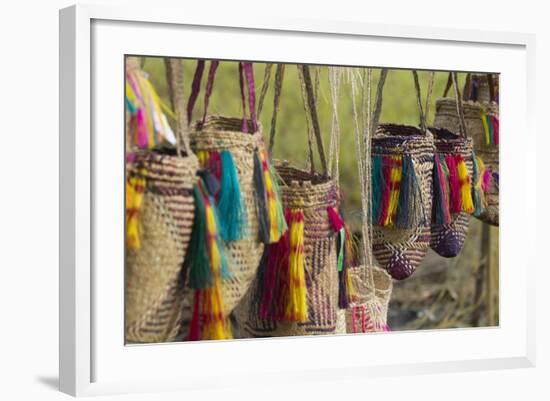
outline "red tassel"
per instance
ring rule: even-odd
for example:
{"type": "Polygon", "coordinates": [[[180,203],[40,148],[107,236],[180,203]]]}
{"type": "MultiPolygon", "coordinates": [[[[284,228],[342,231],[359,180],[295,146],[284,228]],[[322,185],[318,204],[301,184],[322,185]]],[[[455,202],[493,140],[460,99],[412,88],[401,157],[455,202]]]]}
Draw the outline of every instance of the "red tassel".
{"type": "Polygon", "coordinates": [[[462,211],[462,207],[460,187],[460,182],[457,169],[456,161],[453,155],[447,154],[445,157],[446,162],[449,172],[449,180],[451,196],[451,212],[455,213],[459,213],[462,211]]]}
{"type": "Polygon", "coordinates": [[[200,324],[200,308],[201,290],[197,289],[194,294],[194,302],[192,318],[190,323],[190,327],[188,337],[188,341],[196,341],[200,340],[201,335],[200,324]]]}
{"type": "Polygon", "coordinates": [[[331,207],[327,207],[327,211],[330,223],[332,228],[334,232],[338,232],[344,227],[344,223],[342,219],[335,209],[335,208],[331,207]]]}

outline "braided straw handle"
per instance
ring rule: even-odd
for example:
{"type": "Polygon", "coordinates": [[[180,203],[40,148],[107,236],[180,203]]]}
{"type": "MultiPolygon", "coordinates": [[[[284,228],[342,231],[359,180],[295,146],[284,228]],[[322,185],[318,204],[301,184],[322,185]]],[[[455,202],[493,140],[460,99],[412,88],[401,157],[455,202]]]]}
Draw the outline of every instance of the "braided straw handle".
{"type": "Polygon", "coordinates": [[[165,58],[166,76],[168,84],[169,92],[172,108],[174,110],[176,118],[176,130],[175,130],[177,154],[181,156],[183,154],[190,155],[191,153],[187,131],[188,123],[186,109],[186,103],[184,95],[183,60],[171,58],[165,58]]]}
{"type": "Polygon", "coordinates": [[[449,72],[447,83],[444,90],[443,97],[447,97],[448,92],[451,86],[455,87],[454,88],[454,92],[456,101],[457,115],[459,119],[459,125],[460,135],[467,138],[467,134],[463,107],[462,98],[460,94],[460,90],[458,86],[458,76],[456,72],[449,72]]]}

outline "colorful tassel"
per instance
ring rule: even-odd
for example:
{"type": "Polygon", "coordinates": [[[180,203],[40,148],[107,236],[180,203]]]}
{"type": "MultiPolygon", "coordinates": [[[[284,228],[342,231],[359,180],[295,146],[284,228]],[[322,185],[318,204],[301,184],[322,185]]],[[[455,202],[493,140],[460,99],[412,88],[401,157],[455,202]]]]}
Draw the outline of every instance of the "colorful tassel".
{"type": "Polygon", "coordinates": [[[232,154],[228,151],[220,151],[221,165],[221,187],[219,193],[218,209],[220,214],[221,237],[226,241],[235,241],[245,238],[246,234],[247,221],[246,210],[244,200],[241,195],[241,191],[238,176],[232,154]]]}
{"type": "Polygon", "coordinates": [[[399,198],[402,169],[402,160],[401,156],[382,156],[382,167],[384,178],[385,187],[383,188],[382,201],[382,210],[380,214],[380,218],[379,225],[384,226],[392,226],[396,216],[399,198]]]}
{"type": "Polygon", "coordinates": [[[491,120],[493,127],[493,131],[494,145],[499,145],[499,118],[498,118],[495,116],[491,116],[491,120]]]}
{"type": "Polygon", "coordinates": [[[462,210],[462,201],[460,187],[460,180],[458,174],[457,168],[456,161],[452,154],[445,155],[445,160],[448,171],[448,178],[450,186],[450,200],[451,198],[450,208],[452,213],[460,213],[462,210]]]}
{"type": "Polygon", "coordinates": [[[477,156],[474,154],[472,155],[473,161],[473,174],[472,195],[474,206],[474,216],[480,216],[485,210],[487,206],[485,196],[485,192],[483,189],[483,179],[485,168],[483,161],[477,156]]]}
{"type": "Polygon", "coordinates": [[[471,185],[471,181],[465,161],[462,155],[458,154],[454,156],[457,169],[458,176],[460,188],[462,211],[467,213],[471,213],[474,211],[474,207],[472,198],[471,185]]]}
{"type": "Polygon", "coordinates": [[[253,179],[256,196],[255,195],[256,200],[260,240],[265,244],[270,244],[270,224],[268,211],[263,169],[261,161],[257,151],[254,155],[254,170],[253,179]]]}
{"type": "Polygon", "coordinates": [[[132,176],[128,178],[126,185],[126,223],[127,235],[126,237],[128,249],[141,249],[140,232],[140,226],[139,217],[143,200],[143,195],[145,187],[145,179],[137,176],[132,176]]]}
{"type": "Polygon", "coordinates": [[[409,155],[402,156],[402,173],[397,211],[397,216],[395,224],[398,228],[407,229],[417,226],[425,220],[420,185],[414,167],[412,159],[409,155]]]}
{"type": "Polygon", "coordinates": [[[208,194],[203,181],[199,180],[193,190],[196,208],[192,235],[187,256],[184,265],[189,271],[189,287],[196,289],[194,310],[191,325],[189,339],[214,339],[222,339],[231,338],[230,326],[224,312],[223,301],[221,290],[221,280],[229,278],[229,271],[224,248],[218,230],[219,223],[217,213],[213,203],[213,199],[208,194]]]}
{"type": "Polygon", "coordinates": [[[273,169],[268,160],[267,153],[265,150],[258,153],[261,161],[264,178],[266,196],[269,215],[270,239],[270,244],[278,241],[282,235],[288,228],[285,220],[282,205],[280,201],[279,192],[275,177],[273,173],[273,169]]]}
{"type": "Polygon", "coordinates": [[[147,78],[146,74],[139,70],[134,70],[127,73],[126,77],[125,94],[125,101],[127,108],[135,123],[129,126],[135,131],[133,135],[136,145],[141,148],[151,148],[163,142],[167,141],[173,144],[176,142],[175,136],[167,121],[166,114],[175,119],[173,112],[160,98],[147,78]]]}
{"type": "Polygon", "coordinates": [[[446,162],[442,159],[442,155],[436,152],[434,159],[434,189],[433,210],[435,223],[439,225],[445,225],[451,223],[451,215],[449,207],[450,206],[448,178],[445,174],[442,164],[446,162]]]}
{"type": "Polygon", "coordinates": [[[267,159],[267,155],[265,151],[257,151],[254,156],[254,183],[257,196],[258,216],[259,220],[260,236],[262,242],[268,244],[277,242],[287,229],[287,225],[284,216],[282,207],[278,193],[278,189],[272,175],[271,167],[267,159]]]}
{"type": "Polygon", "coordinates": [[[308,317],[307,305],[307,301],[306,297],[307,293],[305,281],[304,248],[304,215],[302,210],[298,209],[293,209],[290,213],[289,235],[290,241],[289,266],[289,285],[285,313],[285,321],[306,322],[308,317]]]}
{"type": "Polygon", "coordinates": [[[382,201],[385,184],[383,171],[382,164],[382,156],[374,155],[372,158],[372,212],[372,219],[374,223],[381,221],[382,201]]]}

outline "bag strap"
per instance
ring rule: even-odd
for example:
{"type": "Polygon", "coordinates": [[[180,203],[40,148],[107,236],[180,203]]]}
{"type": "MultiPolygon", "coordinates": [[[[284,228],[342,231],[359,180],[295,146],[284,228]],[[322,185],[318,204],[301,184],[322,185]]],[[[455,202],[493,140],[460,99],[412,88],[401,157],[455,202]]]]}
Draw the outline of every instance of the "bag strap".
{"type": "Polygon", "coordinates": [[[299,67],[302,71],[305,84],[307,99],[308,106],[311,116],[313,131],[315,136],[318,154],[320,159],[323,176],[327,176],[328,174],[327,164],[323,144],[319,123],[316,106],[315,95],[314,96],[313,86],[311,78],[309,66],[305,64],[299,67]]]}
{"type": "Polygon", "coordinates": [[[492,102],[494,102],[496,99],[495,87],[493,78],[493,74],[489,73],[487,73],[487,78],[489,90],[490,100],[492,102]]]}
{"type": "Polygon", "coordinates": [[[276,125],[278,113],[280,106],[280,100],[282,89],[282,85],[284,77],[285,64],[277,64],[275,76],[274,96],[273,103],[273,112],[271,120],[270,136],[268,149],[270,154],[273,150],[276,130],[276,125]]]}
{"type": "Polygon", "coordinates": [[[464,137],[467,137],[467,133],[464,114],[462,97],[460,91],[458,84],[458,76],[457,72],[451,71],[448,75],[448,80],[442,97],[447,97],[448,92],[451,86],[454,88],[454,95],[456,103],[457,115],[459,119],[459,134],[464,137]]]}
{"type": "Polygon", "coordinates": [[[176,128],[175,133],[177,154],[182,156],[182,151],[187,155],[191,154],[189,139],[187,135],[187,125],[188,127],[184,91],[184,79],[183,62],[181,59],[165,58],[166,75],[168,83],[169,92],[172,108],[175,112],[176,128]]]}
{"type": "Polygon", "coordinates": [[[264,70],[264,75],[262,87],[260,93],[258,105],[258,112],[257,110],[258,119],[260,118],[266,94],[267,94],[269,86],[269,82],[271,78],[271,74],[273,65],[273,63],[267,63],[264,70]]]}
{"type": "Polygon", "coordinates": [[[204,70],[205,64],[205,60],[198,60],[193,79],[191,91],[189,99],[187,105],[187,121],[188,125],[192,123],[192,115],[194,107],[200,91],[200,86],[204,70]]]}
{"type": "Polygon", "coordinates": [[[257,123],[255,103],[255,89],[253,71],[253,64],[250,62],[239,62],[239,79],[243,110],[243,119],[242,132],[249,132],[246,114],[246,106],[243,75],[246,80],[248,93],[249,108],[250,118],[252,126],[252,130],[251,134],[257,131],[258,128],[257,123]]]}

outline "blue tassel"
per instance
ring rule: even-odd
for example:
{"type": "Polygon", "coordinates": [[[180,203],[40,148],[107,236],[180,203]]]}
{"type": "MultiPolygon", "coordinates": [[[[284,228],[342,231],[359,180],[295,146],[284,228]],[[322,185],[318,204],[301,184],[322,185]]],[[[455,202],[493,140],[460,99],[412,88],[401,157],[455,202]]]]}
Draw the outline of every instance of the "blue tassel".
{"type": "Polygon", "coordinates": [[[229,151],[220,151],[221,165],[221,184],[218,208],[220,223],[220,233],[222,238],[226,241],[233,241],[245,238],[247,221],[246,210],[244,200],[242,199],[240,186],[236,169],[232,155],[229,151]]]}
{"type": "Polygon", "coordinates": [[[382,165],[382,156],[374,155],[372,158],[372,221],[371,223],[375,223],[379,220],[382,207],[382,194],[385,186],[382,165]]]}
{"type": "Polygon", "coordinates": [[[199,170],[197,173],[198,176],[201,177],[208,192],[210,196],[215,197],[216,197],[218,192],[220,189],[220,184],[218,180],[216,178],[209,170],[203,169],[204,170],[199,170]]]}
{"type": "Polygon", "coordinates": [[[413,164],[412,159],[409,155],[403,155],[402,160],[402,174],[397,212],[396,227],[406,229],[417,226],[423,222],[423,207],[421,199],[420,187],[413,164]]]}

